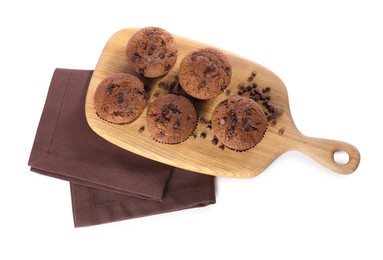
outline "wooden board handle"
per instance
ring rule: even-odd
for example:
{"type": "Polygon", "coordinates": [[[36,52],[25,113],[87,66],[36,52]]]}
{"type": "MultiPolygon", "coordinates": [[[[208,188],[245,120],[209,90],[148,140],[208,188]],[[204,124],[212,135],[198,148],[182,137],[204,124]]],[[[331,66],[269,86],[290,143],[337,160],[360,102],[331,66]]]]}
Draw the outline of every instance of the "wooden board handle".
{"type": "Polygon", "coordinates": [[[323,166],[335,172],[342,174],[349,174],[355,171],[359,165],[360,159],[360,153],[355,147],[350,144],[340,141],[309,137],[301,135],[295,143],[295,150],[302,152],[310,157],[323,166]],[[343,163],[336,160],[334,156],[338,151],[347,153],[348,157],[348,161],[343,163]]]}

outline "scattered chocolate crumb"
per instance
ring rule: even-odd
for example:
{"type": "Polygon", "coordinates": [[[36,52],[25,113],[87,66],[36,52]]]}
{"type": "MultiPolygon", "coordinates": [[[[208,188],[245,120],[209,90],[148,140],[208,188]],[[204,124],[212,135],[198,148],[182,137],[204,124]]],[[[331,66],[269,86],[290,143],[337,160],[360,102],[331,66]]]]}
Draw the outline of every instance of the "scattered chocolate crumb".
{"type": "Polygon", "coordinates": [[[219,146],[219,150],[221,150],[221,151],[225,149],[225,146],[223,144],[219,146]]]}
{"type": "Polygon", "coordinates": [[[245,93],[241,90],[238,90],[237,94],[239,95],[243,95],[245,93]]]}
{"type": "Polygon", "coordinates": [[[253,81],[254,77],[250,76],[249,76],[247,80],[249,82],[253,81]]]}
{"type": "Polygon", "coordinates": [[[271,123],[271,125],[275,126],[277,123],[277,122],[274,118],[271,123]]]}
{"type": "Polygon", "coordinates": [[[253,88],[257,88],[257,85],[254,81],[252,84],[253,88]]]}
{"type": "Polygon", "coordinates": [[[268,115],[270,116],[267,116],[267,120],[268,122],[272,120],[273,120],[274,117],[272,115],[268,115]]]}
{"type": "Polygon", "coordinates": [[[157,97],[161,94],[159,92],[155,92],[153,95],[155,97],[157,97]]]}
{"type": "Polygon", "coordinates": [[[174,129],[178,129],[180,125],[180,123],[181,122],[177,121],[176,122],[173,126],[174,129]]]}
{"type": "Polygon", "coordinates": [[[164,88],[166,84],[166,83],[162,81],[158,83],[158,85],[160,88],[164,88]]]}
{"type": "Polygon", "coordinates": [[[255,77],[257,73],[254,69],[251,73],[251,76],[254,77],[255,77]]]}
{"type": "Polygon", "coordinates": [[[141,126],[138,131],[140,133],[144,132],[145,128],[144,126],[141,126]]]}
{"type": "Polygon", "coordinates": [[[211,144],[216,145],[218,144],[218,140],[216,136],[215,135],[211,141],[211,144]]]}
{"type": "Polygon", "coordinates": [[[196,54],[192,54],[191,56],[191,60],[194,61],[196,61],[197,57],[197,55],[196,54]]]}
{"type": "Polygon", "coordinates": [[[230,95],[231,93],[230,89],[226,89],[226,93],[225,91],[226,95],[230,95]]]}
{"type": "Polygon", "coordinates": [[[170,70],[171,66],[171,65],[168,64],[164,66],[165,71],[166,71],[170,70]]]}
{"type": "Polygon", "coordinates": [[[261,92],[265,93],[270,91],[272,89],[268,86],[267,86],[261,90],[263,91],[261,92]]]}
{"type": "Polygon", "coordinates": [[[285,131],[285,128],[283,127],[279,129],[278,132],[279,135],[283,135],[285,131]]]}
{"type": "Polygon", "coordinates": [[[205,132],[210,132],[212,128],[212,126],[211,125],[207,125],[206,129],[205,127],[205,132]]]}
{"type": "Polygon", "coordinates": [[[245,87],[245,83],[244,82],[240,82],[238,86],[240,88],[245,87]]]}
{"type": "Polygon", "coordinates": [[[194,133],[192,133],[190,137],[193,141],[194,140],[196,139],[196,134],[194,133]]]}
{"type": "Polygon", "coordinates": [[[246,88],[246,90],[250,92],[252,89],[252,85],[248,85],[246,88]]]}
{"type": "Polygon", "coordinates": [[[205,118],[201,117],[199,121],[201,124],[207,124],[207,122],[205,118]]]}
{"type": "Polygon", "coordinates": [[[206,133],[202,132],[200,135],[200,138],[205,139],[206,137],[206,133]]]}
{"type": "Polygon", "coordinates": [[[140,75],[144,75],[144,68],[139,68],[138,72],[140,75]]]}

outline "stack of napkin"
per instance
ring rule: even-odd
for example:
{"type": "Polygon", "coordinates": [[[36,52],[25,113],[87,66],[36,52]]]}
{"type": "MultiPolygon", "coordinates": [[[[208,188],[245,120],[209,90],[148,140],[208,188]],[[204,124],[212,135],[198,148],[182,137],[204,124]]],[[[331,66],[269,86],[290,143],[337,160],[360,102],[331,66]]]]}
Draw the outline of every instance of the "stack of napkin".
{"type": "Polygon", "coordinates": [[[34,172],[65,180],[70,182],[74,220],[75,227],[80,227],[106,223],[196,207],[206,206],[215,203],[215,190],[214,177],[192,172],[166,165],[144,158],[113,145],[99,136],[90,129],[85,117],[85,99],[88,87],[93,71],[89,70],[56,69],[53,75],[28,164],[34,172]]]}

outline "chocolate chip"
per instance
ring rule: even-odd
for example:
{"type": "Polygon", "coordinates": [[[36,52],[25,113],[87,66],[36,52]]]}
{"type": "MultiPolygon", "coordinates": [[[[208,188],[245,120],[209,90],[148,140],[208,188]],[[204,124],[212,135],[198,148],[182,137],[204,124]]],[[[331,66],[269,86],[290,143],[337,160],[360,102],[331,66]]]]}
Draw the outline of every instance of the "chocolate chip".
{"type": "Polygon", "coordinates": [[[178,129],[180,125],[180,123],[181,122],[177,121],[176,122],[173,126],[174,129],[178,129]]]}
{"type": "Polygon", "coordinates": [[[111,94],[112,90],[116,87],[116,85],[112,83],[113,84],[108,84],[110,85],[106,88],[105,92],[109,94],[111,94]]]}
{"type": "Polygon", "coordinates": [[[226,95],[230,95],[231,93],[230,89],[226,89],[226,93],[225,91],[226,95]]]}
{"type": "Polygon", "coordinates": [[[253,81],[254,77],[250,76],[251,77],[248,77],[247,81],[249,82],[253,81]]]}
{"type": "Polygon", "coordinates": [[[246,89],[247,91],[251,91],[252,90],[252,86],[250,85],[248,85],[246,89]]]}
{"type": "Polygon", "coordinates": [[[216,71],[216,66],[214,65],[212,65],[208,67],[209,71],[212,72],[216,71]]]}
{"type": "Polygon", "coordinates": [[[204,87],[206,85],[206,81],[202,80],[204,81],[202,81],[199,83],[199,87],[204,87]]]}
{"type": "Polygon", "coordinates": [[[245,87],[245,83],[244,82],[240,82],[238,86],[240,88],[245,87]]]}
{"type": "Polygon", "coordinates": [[[246,126],[244,130],[246,132],[248,132],[252,129],[248,126],[246,126]]]}
{"type": "Polygon", "coordinates": [[[257,88],[257,84],[254,82],[253,81],[252,86],[253,88],[257,88]]]}
{"type": "Polygon", "coordinates": [[[163,115],[167,115],[169,113],[169,109],[166,107],[162,109],[162,113],[163,115]]]}
{"type": "Polygon", "coordinates": [[[144,126],[141,126],[138,131],[140,133],[144,132],[145,128],[144,126]]]}
{"type": "Polygon", "coordinates": [[[205,127],[205,132],[210,132],[212,128],[212,126],[211,125],[207,125],[206,129],[205,127]]]}
{"type": "Polygon", "coordinates": [[[285,131],[285,128],[283,127],[279,129],[278,132],[279,135],[283,135],[285,131]]]}
{"type": "Polygon", "coordinates": [[[245,93],[241,90],[240,90],[236,93],[241,96],[242,95],[245,93]]]}
{"type": "Polygon", "coordinates": [[[189,115],[187,115],[187,121],[189,121],[192,117],[189,115]]]}
{"type": "Polygon", "coordinates": [[[147,44],[145,43],[140,43],[140,47],[145,50],[146,50],[147,46],[147,44]]]}
{"type": "Polygon", "coordinates": [[[159,92],[155,92],[153,95],[155,97],[157,97],[161,94],[159,92]]]}
{"type": "Polygon", "coordinates": [[[160,59],[164,59],[165,57],[165,53],[164,52],[160,52],[162,53],[158,53],[160,54],[158,55],[160,59]]]}
{"type": "Polygon", "coordinates": [[[221,87],[221,90],[224,91],[227,87],[226,83],[225,85],[224,83],[221,87]]]}
{"type": "Polygon", "coordinates": [[[224,125],[226,122],[225,118],[222,118],[219,122],[220,125],[224,125]]]}
{"type": "Polygon", "coordinates": [[[124,93],[123,92],[119,92],[117,96],[117,103],[122,104],[124,101],[124,93]]]}
{"type": "Polygon", "coordinates": [[[159,82],[158,86],[161,88],[164,88],[166,84],[167,83],[160,81],[162,82],[159,82]]]}
{"type": "Polygon", "coordinates": [[[251,73],[251,76],[254,77],[255,77],[257,73],[254,69],[251,73]]]}
{"type": "Polygon", "coordinates": [[[149,37],[150,37],[154,35],[154,32],[153,31],[149,31],[145,34],[149,37]]]}
{"type": "Polygon", "coordinates": [[[191,56],[191,60],[194,61],[196,61],[197,57],[197,55],[196,54],[192,54],[191,56]]]}
{"type": "Polygon", "coordinates": [[[147,53],[149,56],[153,54],[154,50],[155,49],[149,48],[147,52],[147,53]]]}
{"type": "Polygon", "coordinates": [[[162,124],[166,119],[164,116],[161,116],[159,120],[162,124]]]}
{"type": "Polygon", "coordinates": [[[272,120],[273,120],[274,117],[272,115],[268,115],[270,116],[267,116],[267,120],[268,122],[272,120]]]}
{"type": "Polygon", "coordinates": [[[200,138],[205,139],[206,137],[206,132],[205,134],[204,132],[200,134],[200,138]]]}
{"type": "Polygon", "coordinates": [[[167,106],[170,110],[171,108],[171,110],[175,108],[174,104],[173,103],[169,103],[167,106]]]}
{"type": "Polygon", "coordinates": [[[227,67],[225,70],[227,76],[231,76],[231,68],[227,67]]]}
{"type": "Polygon", "coordinates": [[[199,120],[200,123],[203,124],[207,124],[207,123],[206,119],[201,117],[199,120]]]}
{"type": "Polygon", "coordinates": [[[164,66],[164,68],[166,71],[170,70],[171,66],[168,64],[164,66]]]}
{"type": "Polygon", "coordinates": [[[144,75],[144,68],[140,68],[139,67],[138,72],[140,75],[144,75]]]}
{"type": "Polygon", "coordinates": [[[211,140],[211,144],[216,145],[218,144],[218,140],[216,136],[213,136],[215,137],[211,140]]]}
{"type": "Polygon", "coordinates": [[[271,123],[272,126],[273,124],[273,126],[277,124],[277,120],[273,119],[271,123]]]}
{"type": "Polygon", "coordinates": [[[225,146],[224,145],[220,145],[219,148],[219,150],[223,151],[225,148],[225,146]]]}
{"type": "Polygon", "coordinates": [[[135,53],[131,56],[131,59],[134,64],[135,63],[141,59],[139,58],[141,58],[139,54],[135,53]]]}

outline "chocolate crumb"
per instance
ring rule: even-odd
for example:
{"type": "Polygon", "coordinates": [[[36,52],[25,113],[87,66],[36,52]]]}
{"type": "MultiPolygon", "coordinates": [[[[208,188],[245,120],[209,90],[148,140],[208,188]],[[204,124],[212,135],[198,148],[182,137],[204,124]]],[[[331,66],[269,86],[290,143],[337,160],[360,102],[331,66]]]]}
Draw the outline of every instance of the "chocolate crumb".
{"type": "Polygon", "coordinates": [[[199,87],[204,87],[206,85],[206,81],[201,81],[199,85],[199,87]]]}
{"type": "Polygon", "coordinates": [[[248,77],[247,81],[249,82],[253,81],[254,77],[250,76],[251,77],[248,77]]]}
{"type": "Polygon", "coordinates": [[[285,131],[285,128],[283,127],[279,129],[278,132],[279,135],[283,135],[285,131]]]}
{"type": "Polygon", "coordinates": [[[119,92],[117,96],[117,102],[118,104],[122,104],[124,101],[124,93],[123,92],[119,92]]]}
{"type": "Polygon", "coordinates": [[[241,90],[240,90],[236,93],[239,95],[243,95],[245,93],[241,90]]]}
{"type": "Polygon", "coordinates": [[[112,90],[116,87],[116,85],[112,83],[113,84],[111,84],[107,87],[105,91],[107,92],[105,93],[111,94],[112,90]]]}
{"type": "Polygon", "coordinates": [[[155,92],[153,95],[155,97],[157,97],[161,94],[159,92],[155,92]]]}
{"type": "Polygon", "coordinates": [[[201,117],[199,121],[201,124],[207,124],[207,122],[205,118],[201,117]]]}
{"type": "Polygon", "coordinates": [[[230,89],[226,89],[226,93],[225,91],[226,95],[230,95],[231,93],[230,89]]]}
{"type": "Polygon", "coordinates": [[[270,91],[271,89],[271,87],[267,86],[261,90],[263,91],[261,92],[265,93],[270,91]]]}
{"type": "Polygon", "coordinates": [[[164,66],[165,71],[166,71],[170,70],[171,66],[171,65],[168,64],[164,66]]]}
{"type": "Polygon", "coordinates": [[[196,61],[197,57],[197,55],[193,54],[191,56],[191,60],[194,61],[196,61]]]}
{"type": "Polygon", "coordinates": [[[240,88],[245,87],[245,83],[244,82],[240,82],[238,86],[240,88]]]}
{"type": "Polygon", "coordinates": [[[205,139],[206,137],[206,132],[205,134],[204,132],[200,134],[200,138],[205,139]]]}
{"type": "Polygon", "coordinates": [[[252,86],[250,85],[248,85],[246,89],[246,90],[250,92],[252,90],[252,86]]]}
{"type": "Polygon", "coordinates": [[[217,145],[218,144],[218,140],[216,136],[214,136],[214,137],[211,141],[211,142],[213,145],[217,145]]]}
{"type": "Polygon", "coordinates": [[[225,149],[225,146],[224,145],[220,145],[219,147],[219,151],[220,149],[221,151],[225,149]]]}
{"type": "Polygon", "coordinates": [[[277,122],[274,118],[271,123],[273,126],[277,124],[277,122]]]}
{"type": "Polygon", "coordinates": [[[160,88],[164,88],[166,84],[166,83],[162,81],[158,83],[158,85],[160,88]]]}
{"type": "Polygon", "coordinates": [[[145,128],[144,126],[141,126],[138,131],[140,133],[144,132],[145,128]]]}
{"type": "Polygon", "coordinates": [[[254,77],[255,77],[257,73],[254,69],[251,73],[251,76],[254,77]]]}
{"type": "Polygon", "coordinates": [[[257,88],[257,84],[254,82],[253,81],[252,86],[253,88],[257,88]]]}
{"type": "Polygon", "coordinates": [[[196,139],[196,134],[194,133],[192,133],[190,137],[193,141],[194,140],[196,139]]]}
{"type": "Polygon", "coordinates": [[[140,75],[144,75],[144,68],[139,68],[138,72],[140,75]]]}
{"type": "Polygon", "coordinates": [[[205,127],[205,132],[210,132],[212,128],[212,126],[211,125],[207,125],[206,129],[205,127]]]}

